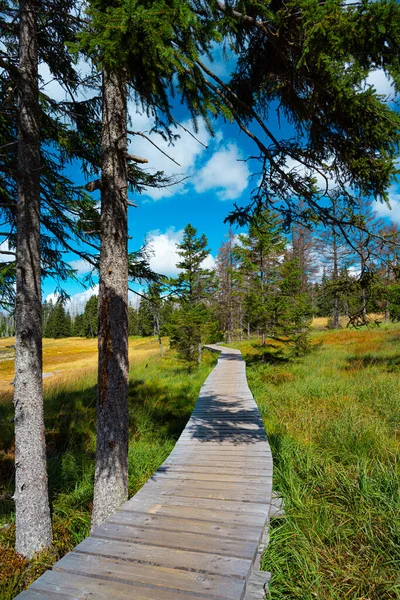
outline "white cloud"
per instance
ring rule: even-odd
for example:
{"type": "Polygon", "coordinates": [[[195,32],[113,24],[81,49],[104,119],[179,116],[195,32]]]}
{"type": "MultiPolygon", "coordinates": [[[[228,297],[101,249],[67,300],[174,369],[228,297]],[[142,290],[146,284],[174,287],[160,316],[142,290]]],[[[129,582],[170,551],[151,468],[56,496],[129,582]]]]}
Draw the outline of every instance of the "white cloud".
{"type": "MultiPolygon", "coordinates": [[[[89,299],[93,296],[98,296],[99,292],[99,285],[97,284],[92,287],[82,292],[79,292],[71,296],[64,304],[65,309],[72,315],[81,314],[84,310],[86,304],[89,299]]],[[[45,301],[50,302],[50,301],[54,304],[57,302],[60,296],[56,291],[55,293],[51,293],[46,296],[45,301]]],[[[134,304],[137,297],[133,292],[129,291],[128,294],[128,301],[134,304]]]]}
{"type": "MultiPolygon", "coordinates": [[[[148,172],[164,171],[166,175],[177,175],[180,179],[192,175],[198,161],[206,151],[203,145],[207,146],[211,137],[202,121],[199,121],[199,131],[195,134],[190,121],[182,122],[183,126],[195,135],[196,139],[179,127],[174,133],[179,134],[180,138],[172,146],[159,135],[154,133],[149,133],[153,125],[153,120],[145,115],[137,113],[134,105],[129,103],[129,112],[132,122],[129,128],[134,131],[140,131],[148,137],[162,150],[177,162],[179,166],[173,162],[145,139],[139,136],[130,136],[129,152],[148,159],[148,172]]],[[[169,188],[155,189],[146,189],[146,195],[155,200],[174,194],[187,193],[187,181],[169,188]]]]}
{"type": "MultiPolygon", "coordinates": [[[[91,288],[73,295],[67,300],[64,304],[65,309],[73,315],[79,314],[83,312],[86,304],[90,297],[94,295],[98,295],[99,289],[99,285],[97,284],[91,288]]],[[[56,303],[60,297],[58,293],[56,292],[47,295],[45,299],[48,302],[56,303]]]]}
{"type": "Polygon", "coordinates": [[[393,100],[395,96],[393,86],[393,80],[386,75],[382,69],[376,69],[378,70],[371,71],[366,79],[366,86],[373,86],[378,94],[385,96],[389,100],[393,100]]]}
{"type": "Polygon", "coordinates": [[[286,166],[285,170],[289,172],[293,170],[300,176],[311,176],[315,179],[317,188],[319,192],[324,194],[330,189],[332,190],[335,186],[335,181],[330,174],[329,171],[325,171],[321,168],[321,172],[309,169],[299,162],[291,158],[286,158],[286,166]]]}
{"type": "Polygon", "coordinates": [[[66,91],[63,88],[57,81],[51,73],[47,64],[45,63],[39,63],[39,76],[42,76],[43,81],[40,87],[42,91],[56,101],[63,101],[67,99],[66,91]]]}
{"type": "MultiPolygon", "coordinates": [[[[179,270],[176,265],[181,259],[177,251],[177,244],[181,242],[183,238],[183,230],[175,231],[172,227],[162,234],[159,230],[149,232],[147,239],[155,254],[150,259],[150,265],[153,270],[158,273],[170,276],[174,276],[178,274],[179,270]]],[[[215,259],[210,255],[202,262],[202,267],[208,269],[213,269],[215,264],[215,259]]]]}
{"type": "MultiPolygon", "coordinates": [[[[47,64],[43,62],[39,64],[38,72],[42,80],[40,85],[40,89],[54,100],[58,102],[70,99],[66,91],[51,73],[47,64]]],[[[82,80],[92,74],[93,70],[91,62],[86,60],[81,60],[74,66],[75,70],[79,75],[82,80]]],[[[100,88],[95,89],[80,87],[77,97],[78,100],[82,100],[92,98],[100,93],[100,88]]]]}
{"type": "Polygon", "coordinates": [[[392,190],[389,196],[390,198],[390,206],[384,203],[377,201],[374,202],[373,205],[374,210],[379,217],[386,217],[390,218],[393,222],[400,223],[400,194],[392,190]]]}
{"type": "Polygon", "coordinates": [[[149,232],[147,239],[152,249],[154,254],[150,259],[150,266],[154,272],[167,275],[176,275],[178,272],[176,265],[179,259],[176,249],[176,244],[181,242],[183,237],[183,230],[175,231],[172,227],[162,234],[159,230],[149,232]]]}
{"type": "Polygon", "coordinates": [[[9,262],[13,258],[12,256],[8,254],[4,254],[4,252],[9,252],[10,250],[8,241],[7,239],[0,243],[0,263],[9,262]]]}
{"type": "Polygon", "coordinates": [[[196,175],[194,179],[194,185],[196,192],[201,193],[214,189],[221,200],[233,200],[239,197],[247,187],[249,178],[251,173],[246,163],[240,161],[241,155],[236,144],[231,143],[216,152],[200,170],[196,175]]]}
{"type": "Polygon", "coordinates": [[[86,260],[82,259],[76,259],[78,260],[74,260],[69,263],[70,267],[77,271],[77,275],[82,275],[86,274],[90,272],[92,267],[91,266],[86,260]]]}
{"type": "Polygon", "coordinates": [[[229,77],[236,65],[237,59],[234,53],[228,48],[224,51],[220,43],[214,43],[211,52],[211,60],[206,56],[202,56],[202,62],[217,76],[226,81],[229,77]]]}
{"type": "Polygon", "coordinates": [[[215,268],[215,258],[210,254],[209,254],[202,263],[202,268],[212,270],[215,268]]]}
{"type": "Polygon", "coordinates": [[[60,296],[58,293],[51,293],[47,295],[45,299],[45,302],[50,303],[50,302],[54,304],[57,302],[60,296]]]}

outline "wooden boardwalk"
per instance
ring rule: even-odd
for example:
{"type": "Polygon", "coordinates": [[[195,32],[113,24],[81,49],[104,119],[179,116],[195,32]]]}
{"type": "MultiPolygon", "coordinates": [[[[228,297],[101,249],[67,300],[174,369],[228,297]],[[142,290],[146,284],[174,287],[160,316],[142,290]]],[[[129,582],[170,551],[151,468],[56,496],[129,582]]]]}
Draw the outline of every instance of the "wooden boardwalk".
{"type": "Polygon", "coordinates": [[[202,387],[193,414],[170,456],[135,496],[128,501],[89,537],[59,561],[17,598],[21,600],[68,599],[200,600],[205,599],[234,600],[263,599],[262,585],[253,585],[260,575],[255,564],[260,544],[269,516],[272,488],[272,459],[261,417],[247,384],[244,362],[238,350],[209,346],[221,352],[218,364],[202,387]]]}

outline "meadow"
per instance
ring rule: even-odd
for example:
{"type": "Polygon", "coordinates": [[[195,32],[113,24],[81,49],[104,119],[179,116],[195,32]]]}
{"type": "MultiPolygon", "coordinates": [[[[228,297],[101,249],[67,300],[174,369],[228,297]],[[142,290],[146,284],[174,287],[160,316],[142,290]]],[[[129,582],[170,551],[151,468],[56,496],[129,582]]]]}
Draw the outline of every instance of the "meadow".
{"type": "MultiPolygon", "coordinates": [[[[88,535],[92,505],[95,447],[96,376],[97,341],[69,337],[64,340],[44,340],[44,372],[54,372],[53,376],[44,379],[45,417],[50,497],[53,519],[54,545],[51,550],[35,557],[29,564],[15,553],[13,546],[15,533],[12,496],[14,467],[13,412],[10,387],[13,376],[12,349],[5,347],[14,344],[13,340],[0,340],[0,351],[4,353],[0,365],[2,384],[0,393],[0,600],[10,600],[26,587],[54,562],[88,535]]],[[[159,357],[158,341],[154,338],[134,338],[129,340],[131,364],[129,395],[130,434],[129,457],[129,494],[133,495],[153,473],[169,454],[190,416],[201,386],[216,362],[216,355],[205,352],[202,366],[191,373],[177,360],[173,352],[167,351],[163,358],[159,357]]]]}
{"type": "Polygon", "coordinates": [[[400,598],[400,394],[400,326],[391,324],[368,329],[329,331],[314,331],[312,338],[315,350],[303,358],[290,357],[271,341],[264,363],[260,361],[261,349],[258,341],[237,344],[247,361],[247,375],[251,389],[260,408],[274,457],[274,487],[284,497],[286,518],[272,523],[270,543],[262,559],[262,566],[273,574],[270,590],[270,600],[292,599],[311,600],[387,600],[400,598]]]}
{"type": "MultiPolygon", "coordinates": [[[[71,337],[63,339],[43,339],[43,361],[44,383],[45,387],[56,386],[62,381],[66,381],[69,376],[72,381],[85,376],[97,368],[97,338],[77,338],[71,337]]],[[[0,398],[12,397],[12,383],[14,376],[14,359],[15,351],[13,347],[15,343],[15,338],[0,338],[0,398]]],[[[148,357],[159,354],[159,346],[157,338],[130,337],[129,342],[129,357],[131,362],[144,360],[148,357]]]]}
{"type": "MultiPolygon", "coordinates": [[[[249,384],[260,408],[274,457],[274,488],[284,497],[286,518],[272,522],[270,543],[262,559],[262,566],[273,573],[269,599],[275,600],[388,600],[400,598],[400,465],[399,460],[400,434],[400,325],[389,324],[369,328],[327,331],[319,321],[312,334],[312,351],[304,357],[293,357],[280,345],[268,339],[267,350],[261,348],[259,339],[232,344],[241,349],[246,361],[249,384]]],[[[12,375],[12,340],[0,340],[0,525],[0,599],[10,600],[58,558],[88,534],[92,499],[95,441],[96,367],[96,341],[80,339],[44,340],[44,371],[54,374],[44,380],[49,482],[55,541],[53,549],[38,556],[29,564],[14,553],[13,492],[13,432],[10,384],[12,375]]],[[[165,459],[188,420],[201,385],[216,362],[216,356],[206,352],[202,368],[189,373],[170,350],[160,357],[156,338],[134,338],[129,341],[132,364],[130,376],[130,404],[129,493],[134,494],[165,459]]]]}

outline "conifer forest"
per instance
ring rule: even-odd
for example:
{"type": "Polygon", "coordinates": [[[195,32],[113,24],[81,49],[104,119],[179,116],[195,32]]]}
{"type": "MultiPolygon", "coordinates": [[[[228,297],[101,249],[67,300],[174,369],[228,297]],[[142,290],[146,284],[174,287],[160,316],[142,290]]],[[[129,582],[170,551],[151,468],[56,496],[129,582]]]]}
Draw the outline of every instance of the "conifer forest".
{"type": "MultiPolygon", "coordinates": [[[[258,595],[251,595],[251,575],[234,572],[226,598],[349,600],[400,599],[400,394],[400,160],[400,3],[389,0],[0,0],[0,598],[82,597],[80,592],[34,588],[42,574],[63,572],[53,565],[89,536],[89,541],[153,477],[183,435],[205,381],[213,382],[221,365],[214,344],[242,352],[249,387],[273,455],[271,498],[280,498],[282,510],[259,531],[258,576],[268,572],[268,581],[258,595]],[[247,595],[235,594],[235,578],[241,580],[247,595]]],[[[165,581],[133,583],[132,592],[117,591],[114,598],[181,598],[224,598],[212,586],[229,579],[218,561],[208,569],[118,556],[119,564],[148,565],[148,569],[165,568],[165,581]]],[[[193,496],[188,523],[209,540],[209,552],[222,534],[201,529],[213,516],[211,490],[204,506],[193,496]]],[[[228,545],[213,552],[221,558],[229,545],[236,564],[251,528],[237,530],[241,507],[226,526],[228,545]]],[[[257,476],[239,459],[236,474],[228,472],[203,485],[227,486],[227,495],[242,478],[257,476]]],[[[242,501],[260,503],[257,479],[249,480],[242,501]]],[[[95,581],[117,581],[111,569],[93,574],[95,581]]],[[[87,598],[109,598],[110,593],[91,591],[87,598]]],[[[174,515],[162,528],[171,531],[174,515]]]]}

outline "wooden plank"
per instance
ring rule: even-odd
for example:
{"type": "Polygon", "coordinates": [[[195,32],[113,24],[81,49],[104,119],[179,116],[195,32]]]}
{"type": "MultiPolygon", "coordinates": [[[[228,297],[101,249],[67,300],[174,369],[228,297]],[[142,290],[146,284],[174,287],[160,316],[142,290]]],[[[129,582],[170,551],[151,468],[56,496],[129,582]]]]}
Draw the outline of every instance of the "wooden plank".
{"type": "Polygon", "coordinates": [[[122,559],[132,563],[138,563],[182,569],[199,573],[220,574],[234,578],[245,579],[251,567],[251,560],[213,554],[211,549],[209,553],[190,551],[183,552],[179,550],[143,544],[137,544],[107,539],[88,537],[75,548],[75,552],[122,559]]]}
{"type": "MultiPolygon", "coordinates": [[[[176,532],[180,531],[215,537],[228,537],[233,539],[251,541],[258,541],[260,538],[260,531],[259,527],[253,527],[234,524],[219,524],[215,522],[200,521],[195,519],[187,519],[154,514],[142,513],[135,513],[131,511],[116,511],[106,522],[115,523],[120,525],[137,526],[176,532]]],[[[212,544],[212,539],[209,543],[212,544]]]]}
{"type": "Polygon", "coordinates": [[[219,475],[228,475],[245,479],[249,477],[267,477],[272,475],[272,464],[265,461],[262,464],[254,463],[249,467],[238,470],[236,465],[229,466],[228,463],[221,465],[216,462],[210,464],[198,465],[190,463],[171,463],[167,465],[163,465],[154,473],[159,474],[163,473],[165,474],[177,472],[185,473],[212,474],[216,475],[218,480],[219,475]]]}
{"type": "Polygon", "coordinates": [[[249,449],[254,452],[259,451],[264,454],[266,453],[266,448],[267,440],[249,440],[242,439],[241,441],[229,439],[208,441],[202,441],[194,439],[187,439],[181,436],[177,441],[176,445],[179,449],[183,447],[190,447],[198,449],[200,452],[201,448],[211,449],[230,450],[230,451],[235,450],[236,452],[245,451],[249,449]]]}
{"type": "Polygon", "coordinates": [[[201,574],[190,571],[144,564],[133,565],[126,561],[114,558],[109,558],[80,553],[70,552],[56,564],[57,571],[81,575],[89,575],[93,577],[108,578],[113,580],[131,584],[151,585],[157,588],[176,590],[187,592],[201,593],[212,598],[223,598],[227,600],[234,600],[241,597],[245,584],[244,580],[219,575],[201,574]]]}
{"type": "Polygon", "coordinates": [[[145,514],[157,514],[179,518],[199,520],[203,522],[214,522],[225,525],[234,524],[244,525],[250,527],[263,528],[265,521],[265,515],[219,510],[215,510],[211,511],[207,508],[194,507],[191,505],[185,506],[181,505],[173,506],[168,499],[168,504],[164,503],[155,503],[153,498],[148,502],[143,502],[137,505],[135,511],[124,504],[121,508],[126,512],[131,512],[135,513],[141,511],[145,514]]]}
{"type": "Polygon", "coordinates": [[[238,457],[216,457],[213,459],[207,457],[197,456],[199,457],[194,456],[191,460],[187,460],[183,457],[176,457],[164,462],[158,470],[162,471],[174,466],[179,467],[189,466],[196,467],[225,467],[236,468],[240,470],[239,474],[242,469],[245,476],[247,468],[252,467],[257,469],[262,468],[267,468],[271,471],[273,466],[272,459],[258,460],[260,459],[254,458],[250,459],[245,457],[241,459],[238,457]]]}
{"type": "MultiPolygon", "coordinates": [[[[184,592],[177,590],[172,591],[161,587],[135,585],[110,579],[85,576],[74,574],[53,570],[54,571],[48,571],[32,584],[30,590],[51,593],[58,597],[66,596],[75,600],[126,600],[130,599],[139,600],[191,600],[210,599],[209,594],[189,592],[184,592]]],[[[24,600],[27,600],[26,595],[24,600]]]]}
{"type": "Polygon", "coordinates": [[[155,489],[159,492],[160,487],[168,490],[173,489],[177,490],[188,489],[198,489],[210,492],[219,492],[233,494],[238,494],[238,498],[243,494],[249,494],[260,495],[268,493],[270,497],[272,489],[272,478],[256,483],[252,482],[248,483],[238,482],[226,482],[214,480],[208,481],[186,478],[172,478],[167,474],[161,475],[154,477],[151,485],[149,484],[149,489],[155,489]]]}
{"type": "Polygon", "coordinates": [[[22,592],[17,596],[17,600],[55,600],[58,598],[67,600],[76,599],[77,597],[76,595],[72,595],[64,590],[56,592],[43,591],[39,590],[35,590],[32,585],[29,589],[22,592]]]}
{"type": "Polygon", "coordinates": [[[213,460],[245,457],[246,459],[265,460],[273,459],[271,452],[263,451],[259,452],[255,451],[253,452],[248,448],[231,448],[233,449],[209,447],[202,445],[202,446],[182,444],[181,446],[176,447],[170,455],[171,460],[176,458],[174,457],[187,457],[188,460],[195,457],[200,457],[209,458],[213,460]]]}
{"type": "Polygon", "coordinates": [[[156,482],[161,484],[162,479],[192,479],[200,482],[201,481],[207,482],[218,481],[228,483],[248,484],[257,483],[261,483],[272,480],[272,472],[268,472],[258,476],[253,475],[238,477],[231,475],[216,474],[203,472],[194,472],[187,470],[173,470],[166,472],[156,472],[152,477],[152,481],[146,483],[144,487],[149,486],[151,482],[156,482]]]}
{"type": "Polygon", "coordinates": [[[268,490],[264,494],[247,492],[239,492],[240,488],[238,485],[238,492],[227,491],[209,490],[201,488],[175,488],[177,487],[169,488],[163,486],[161,491],[158,492],[158,498],[164,497],[168,498],[173,497],[200,499],[208,499],[218,501],[229,502],[233,501],[238,502],[242,502],[245,504],[260,504],[264,506],[268,497],[268,490]]]}
{"type": "Polygon", "coordinates": [[[271,572],[263,571],[252,569],[250,576],[247,583],[245,593],[244,600],[263,600],[265,597],[265,593],[268,589],[268,584],[271,579],[271,572]]]}
{"type": "Polygon", "coordinates": [[[245,502],[231,501],[222,501],[206,499],[192,499],[181,497],[173,497],[165,498],[148,494],[142,489],[131,499],[124,506],[133,509],[145,500],[158,504],[167,503],[172,506],[189,506],[203,508],[211,511],[215,510],[219,510],[263,515],[268,516],[269,508],[268,504],[262,505],[245,502]]]}
{"type": "Polygon", "coordinates": [[[213,538],[212,549],[210,546],[210,541],[209,537],[185,532],[164,532],[160,530],[154,530],[141,527],[126,527],[107,522],[107,523],[96,528],[92,535],[97,538],[118,540],[133,543],[151,545],[167,548],[173,548],[177,550],[185,550],[209,553],[211,549],[213,554],[217,554],[239,558],[252,559],[254,556],[254,542],[244,540],[239,542],[228,538],[213,538]]]}

